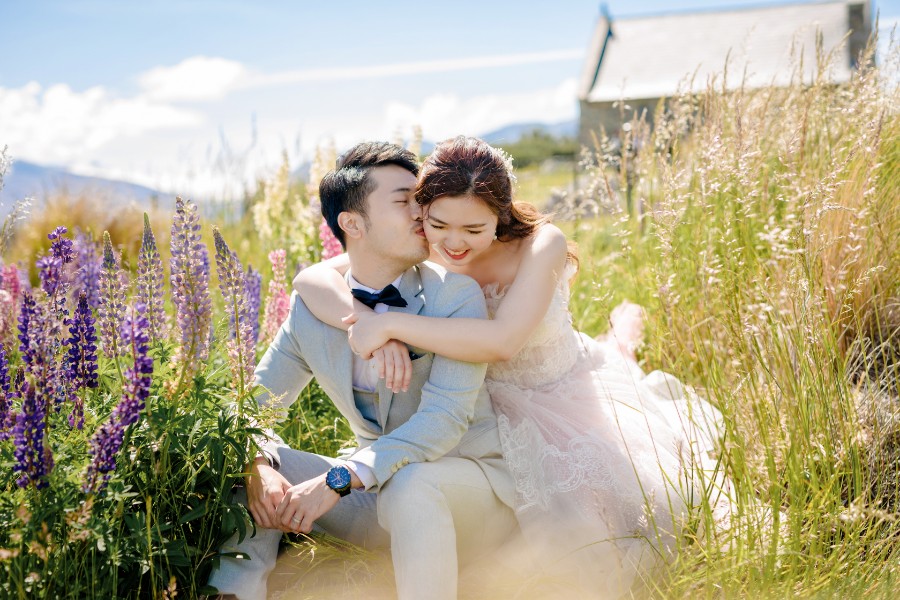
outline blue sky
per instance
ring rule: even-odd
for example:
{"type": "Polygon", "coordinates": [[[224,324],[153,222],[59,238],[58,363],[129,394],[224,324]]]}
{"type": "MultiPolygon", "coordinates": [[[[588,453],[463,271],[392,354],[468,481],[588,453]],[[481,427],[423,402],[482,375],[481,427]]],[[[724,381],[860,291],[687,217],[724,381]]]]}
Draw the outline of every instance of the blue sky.
{"type": "MultiPolygon", "coordinates": [[[[413,124],[422,125],[426,139],[439,139],[458,133],[479,134],[515,121],[564,121],[578,115],[574,89],[600,8],[596,0],[408,2],[249,2],[201,0],[128,2],[108,0],[0,1],[0,55],[5,58],[0,74],[0,141],[14,158],[67,167],[77,172],[122,178],[181,193],[228,196],[242,183],[275,168],[284,149],[294,165],[309,159],[317,144],[333,142],[340,148],[366,138],[390,138],[398,131],[408,136],[413,124]]],[[[607,3],[614,18],[684,10],[776,4],[780,2],[612,0],[607,3]]],[[[885,21],[895,22],[900,14],[900,0],[875,3],[885,21]]]]}

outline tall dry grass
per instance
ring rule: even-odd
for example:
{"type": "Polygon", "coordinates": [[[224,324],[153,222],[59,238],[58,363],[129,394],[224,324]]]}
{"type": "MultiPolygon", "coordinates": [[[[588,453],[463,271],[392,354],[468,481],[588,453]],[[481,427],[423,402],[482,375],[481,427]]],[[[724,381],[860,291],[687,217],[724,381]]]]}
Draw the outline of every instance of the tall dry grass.
{"type": "Polygon", "coordinates": [[[731,514],[726,527],[705,507],[706,524],[683,540],[678,563],[656,592],[667,597],[795,597],[874,594],[894,596],[900,488],[900,241],[900,97],[896,82],[898,48],[894,42],[889,60],[877,68],[869,52],[850,83],[834,84],[831,75],[833,56],[820,52],[816,78],[783,88],[724,90],[713,80],[703,93],[685,93],[660,106],[652,126],[645,116],[634,115],[624,135],[622,153],[611,153],[609,139],[600,136],[590,190],[598,199],[624,205],[630,196],[632,211],[573,228],[587,258],[572,304],[576,322],[587,331],[602,332],[604,314],[623,297],[642,302],[648,309],[649,344],[641,351],[645,367],[672,371],[723,410],[726,428],[720,459],[731,486],[731,514]]]}

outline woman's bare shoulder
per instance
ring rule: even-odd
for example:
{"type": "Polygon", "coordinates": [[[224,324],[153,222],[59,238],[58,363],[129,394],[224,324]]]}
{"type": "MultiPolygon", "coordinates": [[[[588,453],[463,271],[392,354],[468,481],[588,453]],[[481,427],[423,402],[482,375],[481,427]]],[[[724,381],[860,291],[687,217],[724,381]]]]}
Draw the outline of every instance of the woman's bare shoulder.
{"type": "Polygon", "coordinates": [[[534,235],[526,240],[527,253],[532,255],[545,254],[565,256],[567,249],[568,241],[565,234],[556,226],[550,223],[546,223],[541,226],[534,235]]]}

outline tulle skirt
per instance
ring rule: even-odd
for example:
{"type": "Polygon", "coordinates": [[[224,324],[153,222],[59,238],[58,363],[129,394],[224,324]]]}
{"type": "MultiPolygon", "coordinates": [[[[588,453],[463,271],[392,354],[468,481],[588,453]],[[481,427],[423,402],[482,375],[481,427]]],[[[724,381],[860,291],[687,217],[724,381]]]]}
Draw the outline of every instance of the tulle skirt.
{"type": "Polygon", "coordinates": [[[677,537],[696,509],[705,483],[715,472],[715,451],[721,420],[720,412],[668,374],[658,371],[645,375],[637,365],[623,358],[609,346],[580,333],[580,353],[571,370],[557,380],[528,390],[508,381],[486,381],[498,416],[504,453],[516,483],[518,517],[532,572],[555,582],[561,596],[577,591],[581,597],[614,598],[626,595],[674,552],[677,537]]]}

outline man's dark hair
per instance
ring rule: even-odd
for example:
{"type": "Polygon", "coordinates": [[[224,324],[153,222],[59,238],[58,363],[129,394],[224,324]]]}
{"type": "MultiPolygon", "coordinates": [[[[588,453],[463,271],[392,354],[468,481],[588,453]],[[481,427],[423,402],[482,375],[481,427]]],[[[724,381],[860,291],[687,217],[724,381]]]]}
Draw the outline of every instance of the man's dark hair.
{"type": "Polygon", "coordinates": [[[359,214],[368,228],[369,223],[366,198],[375,189],[375,183],[368,174],[373,168],[390,165],[402,167],[417,176],[419,169],[415,154],[397,145],[385,142],[363,142],[353,147],[338,159],[336,169],[325,175],[319,184],[319,194],[322,214],[336,238],[346,249],[345,236],[338,223],[338,217],[341,212],[347,211],[359,214]]]}

